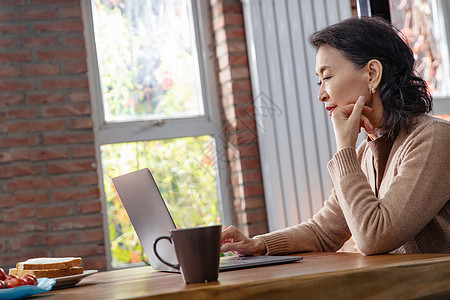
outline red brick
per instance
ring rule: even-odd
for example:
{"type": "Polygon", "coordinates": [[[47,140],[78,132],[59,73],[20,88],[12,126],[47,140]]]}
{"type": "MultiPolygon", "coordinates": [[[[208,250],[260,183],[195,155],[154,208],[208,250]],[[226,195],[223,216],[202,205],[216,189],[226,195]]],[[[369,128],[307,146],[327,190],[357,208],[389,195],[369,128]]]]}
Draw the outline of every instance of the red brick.
{"type": "Polygon", "coordinates": [[[32,178],[15,178],[13,179],[8,181],[7,184],[7,189],[13,191],[17,189],[26,190],[26,189],[30,189],[34,187],[34,182],[32,178]]]}
{"type": "Polygon", "coordinates": [[[12,222],[16,221],[20,219],[21,220],[25,218],[27,218],[35,216],[36,211],[34,207],[15,207],[15,208],[4,210],[3,217],[3,221],[6,222],[12,222]]]}
{"type": "Polygon", "coordinates": [[[70,176],[53,176],[51,177],[42,177],[34,178],[33,183],[33,187],[37,189],[46,189],[55,188],[68,187],[72,185],[73,181],[72,177],[70,176]]]}
{"type": "Polygon", "coordinates": [[[101,245],[95,244],[80,244],[76,245],[72,245],[65,247],[58,247],[55,251],[55,255],[58,256],[62,257],[83,256],[94,255],[99,254],[103,254],[105,253],[105,249],[104,245],[100,244],[101,245]]]}
{"type": "Polygon", "coordinates": [[[23,72],[25,76],[42,75],[55,75],[60,73],[60,68],[58,65],[46,63],[42,63],[40,64],[31,64],[23,65],[23,72]]]}
{"type": "Polygon", "coordinates": [[[96,230],[92,230],[84,231],[80,232],[80,238],[81,242],[85,242],[102,241],[104,240],[104,232],[102,229],[98,229],[96,230]]]}
{"type": "Polygon", "coordinates": [[[268,232],[267,222],[262,222],[255,224],[251,224],[247,225],[246,230],[246,234],[250,237],[252,237],[258,235],[263,234],[268,232]]]}
{"type": "Polygon", "coordinates": [[[91,107],[92,106],[88,105],[81,104],[76,106],[72,105],[61,106],[57,107],[43,107],[42,110],[42,115],[45,117],[54,117],[67,116],[86,115],[90,115],[91,111],[91,107]]]}
{"type": "Polygon", "coordinates": [[[226,1],[218,2],[213,8],[213,16],[218,16],[222,14],[229,13],[237,13],[242,12],[242,4],[237,0],[233,1],[226,1]]]}
{"type": "Polygon", "coordinates": [[[84,258],[83,259],[83,265],[85,269],[96,270],[106,270],[107,267],[106,258],[103,254],[102,256],[91,256],[84,258]]]}
{"type": "Polygon", "coordinates": [[[43,222],[36,220],[23,220],[18,222],[18,226],[19,230],[20,233],[29,232],[45,232],[47,229],[47,225],[43,222]]]}
{"type": "Polygon", "coordinates": [[[44,90],[59,89],[73,88],[77,88],[88,87],[88,83],[87,79],[45,79],[41,80],[41,85],[44,90]]]}
{"type": "Polygon", "coordinates": [[[82,200],[96,198],[100,196],[100,193],[98,188],[90,188],[80,187],[76,189],[72,189],[68,188],[64,190],[53,190],[51,194],[51,197],[53,201],[63,202],[75,200],[82,200]]]}
{"type": "Polygon", "coordinates": [[[47,104],[60,103],[64,101],[64,95],[61,93],[41,93],[37,94],[28,94],[26,98],[27,103],[30,104],[47,104]]]}
{"type": "Polygon", "coordinates": [[[0,5],[3,6],[20,6],[25,5],[25,0],[0,0],[0,5]]]}
{"type": "Polygon", "coordinates": [[[41,120],[43,121],[38,121],[30,122],[29,130],[30,132],[47,131],[56,131],[63,130],[67,128],[67,121],[65,120],[41,120]]]}
{"type": "Polygon", "coordinates": [[[259,157],[259,147],[257,143],[252,144],[254,145],[246,145],[241,148],[242,147],[239,147],[240,153],[240,157],[259,157]]]}
{"type": "Polygon", "coordinates": [[[63,233],[65,234],[58,233],[60,234],[55,234],[47,235],[44,240],[46,245],[51,247],[52,246],[65,245],[75,243],[80,241],[78,233],[63,233]]]}
{"type": "Polygon", "coordinates": [[[81,35],[79,36],[69,36],[63,37],[61,41],[62,45],[72,47],[81,47],[85,45],[85,41],[83,36],[81,35]]]}
{"type": "Polygon", "coordinates": [[[101,203],[99,200],[94,200],[96,201],[93,201],[78,203],[78,212],[84,214],[88,213],[101,212],[102,208],[101,203]]]}
{"type": "Polygon", "coordinates": [[[59,38],[56,36],[44,36],[38,37],[32,36],[34,37],[23,37],[22,40],[25,47],[44,47],[55,46],[59,45],[59,38]]]}
{"type": "Polygon", "coordinates": [[[265,209],[265,200],[263,195],[258,195],[260,196],[252,196],[246,197],[241,208],[243,210],[254,209],[258,208],[263,209],[265,209]]]}
{"type": "Polygon", "coordinates": [[[82,74],[87,73],[87,66],[85,60],[83,61],[64,62],[64,69],[66,74],[82,74]]]}
{"type": "Polygon", "coordinates": [[[18,44],[16,39],[14,38],[0,38],[0,48],[4,49],[12,47],[16,47],[17,45],[18,44]]]}
{"type": "Polygon", "coordinates": [[[18,91],[30,91],[35,89],[36,87],[34,82],[29,80],[19,79],[21,80],[14,80],[11,79],[7,80],[2,80],[0,84],[0,88],[3,92],[18,91]]]}
{"type": "Polygon", "coordinates": [[[76,50],[43,50],[37,51],[37,56],[39,60],[46,60],[57,61],[66,60],[81,59],[85,59],[86,57],[86,51],[83,49],[77,50],[79,49],[74,49],[76,50]]]}
{"type": "Polygon", "coordinates": [[[247,55],[247,46],[245,40],[230,40],[232,41],[227,41],[227,47],[228,53],[233,54],[242,54],[247,55]]]}
{"type": "MultiPolygon", "coordinates": [[[[94,140],[94,136],[92,132],[84,132],[82,133],[73,133],[69,134],[65,133],[61,134],[44,135],[44,142],[46,145],[65,144],[81,143],[86,142],[93,142],[94,140]]],[[[0,146],[1,144],[1,139],[0,141],[0,146]]]]}
{"type": "Polygon", "coordinates": [[[225,55],[220,58],[219,59],[219,66],[220,70],[222,70],[230,66],[239,66],[248,68],[248,56],[245,54],[228,54],[230,55],[225,55]]]}
{"type": "Polygon", "coordinates": [[[26,136],[22,137],[6,137],[0,138],[0,148],[3,147],[25,146],[30,146],[39,144],[39,137],[35,136],[26,136]]]}
{"type": "Polygon", "coordinates": [[[33,119],[35,118],[37,114],[34,108],[23,108],[21,109],[13,109],[6,111],[6,117],[9,119],[33,119]]]}
{"type": "Polygon", "coordinates": [[[43,32],[41,31],[48,32],[82,32],[83,30],[83,24],[80,19],[80,21],[63,21],[55,22],[43,23],[35,24],[34,23],[33,28],[35,32],[43,32]]]}
{"type": "Polygon", "coordinates": [[[17,226],[11,226],[10,224],[6,224],[2,223],[0,225],[0,236],[3,237],[8,237],[17,235],[19,230],[18,230],[17,226]]]}
{"type": "Polygon", "coordinates": [[[41,219],[44,218],[50,218],[62,216],[72,215],[74,210],[72,205],[62,205],[56,206],[53,204],[44,207],[40,207],[36,209],[36,216],[41,219]]]}
{"type": "MultiPolygon", "coordinates": [[[[82,229],[96,227],[101,227],[103,223],[103,219],[101,215],[94,215],[92,216],[86,216],[68,217],[60,219],[54,220],[52,222],[52,228],[57,231],[64,230],[82,229]]],[[[80,255],[82,254],[77,254],[80,255]]]]}
{"type": "MultiPolygon", "coordinates": [[[[47,177],[43,177],[39,177],[27,178],[16,178],[7,182],[8,191],[9,190],[13,191],[17,189],[24,190],[33,188],[36,189],[45,189],[61,187],[67,187],[72,185],[73,181],[72,176],[66,177],[61,176],[47,177]]],[[[29,197],[34,197],[34,194],[29,197]]]]}
{"type": "Polygon", "coordinates": [[[220,44],[234,39],[243,40],[245,39],[245,31],[243,26],[238,26],[236,27],[227,27],[220,29],[219,30],[215,32],[215,39],[217,44],[220,44]]]}
{"type": "Polygon", "coordinates": [[[243,170],[247,170],[260,169],[260,159],[258,158],[250,158],[248,159],[242,159],[241,162],[241,166],[243,170]]]}
{"type": "Polygon", "coordinates": [[[51,19],[55,19],[57,15],[56,16],[56,11],[52,10],[42,10],[28,9],[26,10],[22,10],[18,12],[19,19],[26,20],[36,20],[51,19]]]}
{"type": "Polygon", "coordinates": [[[3,155],[4,153],[4,157],[5,161],[12,162],[14,161],[29,160],[30,156],[30,152],[29,148],[17,148],[13,149],[10,149],[6,152],[2,152],[3,155]]]}
{"type": "Polygon", "coordinates": [[[77,176],[76,179],[76,185],[83,185],[98,184],[98,180],[99,181],[97,173],[93,173],[89,174],[82,174],[77,176]]]}
{"type": "Polygon", "coordinates": [[[25,102],[23,94],[13,94],[11,95],[7,95],[0,97],[0,99],[2,106],[11,106],[20,105],[24,103],[25,102]]]}
{"type": "Polygon", "coordinates": [[[20,75],[21,73],[20,69],[18,66],[6,65],[1,65],[0,68],[0,76],[3,77],[15,77],[20,75]]]}
{"type": "Polygon", "coordinates": [[[63,7],[59,8],[60,15],[62,18],[81,17],[81,10],[79,6],[73,6],[69,7],[63,7]]]}
{"type": "Polygon", "coordinates": [[[1,24],[0,27],[0,34],[11,33],[15,33],[15,34],[27,32],[28,28],[26,25],[10,24],[1,24]]]}
{"type": "Polygon", "coordinates": [[[22,62],[29,61],[32,59],[31,52],[29,51],[15,51],[13,52],[0,52],[0,63],[5,63],[22,62]]]}
{"type": "Polygon", "coordinates": [[[250,77],[249,70],[247,66],[239,66],[237,67],[227,68],[223,70],[219,73],[219,82],[224,83],[233,79],[247,79],[250,77]]]}
{"type": "Polygon", "coordinates": [[[15,17],[14,13],[10,12],[0,12],[0,22],[10,21],[15,19],[15,17]]]}
{"type": "Polygon", "coordinates": [[[29,258],[30,257],[48,257],[52,255],[48,252],[48,251],[46,246],[40,246],[38,247],[27,247],[20,249],[20,253],[19,251],[18,256],[16,259],[16,262],[23,259],[25,257],[29,258]]]}
{"type": "Polygon", "coordinates": [[[51,148],[43,148],[37,149],[35,148],[31,149],[30,154],[30,159],[33,161],[47,160],[68,158],[68,149],[66,148],[57,148],[53,147],[51,148]]]}
{"type": "Polygon", "coordinates": [[[85,102],[90,100],[90,96],[89,92],[71,92],[73,93],[69,93],[68,96],[69,101],[74,102],[85,102]]]}
{"type": "Polygon", "coordinates": [[[79,158],[80,157],[90,157],[95,156],[95,150],[94,145],[90,146],[81,146],[73,147],[71,150],[72,156],[75,157],[79,158]]]}
{"type": "Polygon", "coordinates": [[[18,238],[21,249],[28,247],[32,247],[40,245],[42,245],[42,233],[38,234],[30,234],[22,235],[18,238]]]}
{"type": "Polygon", "coordinates": [[[2,128],[2,132],[5,133],[11,133],[24,132],[28,130],[28,122],[22,121],[18,121],[20,122],[7,123],[3,124],[2,128]]]}
{"type": "Polygon", "coordinates": [[[38,5],[71,5],[75,4],[79,5],[81,1],[77,0],[33,0],[33,4],[38,5]]]}
{"type": "Polygon", "coordinates": [[[49,174],[59,174],[64,173],[81,172],[95,170],[97,166],[95,162],[93,161],[82,162],[72,161],[67,161],[69,162],[49,163],[47,165],[47,170],[49,174]]]}
{"type": "Polygon", "coordinates": [[[78,118],[76,119],[72,119],[70,122],[70,128],[73,129],[89,129],[93,128],[93,120],[90,118],[78,118]]]}
{"type": "Polygon", "coordinates": [[[246,197],[249,196],[263,195],[264,194],[264,190],[262,185],[261,184],[255,185],[251,185],[248,184],[244,185],[244,193],[246,197]]]}
{"type": "MultiPolygon", "coordinates": [[[[0,195],[0,208],[10,207],[15,205],[16,204],[17,204],[14,198],[15,197],[9,196],[4,196],[0,195]]],[[[1,223],[0,225],[1,227],[1,223]]]]}
{"type": "Polygon", "coordinates": [[[18,192],[14,193],[14,198],[17,203],[31,203],[29,202],[38,203],[45,203],[48,201],[47,196],[48,195],[44,192],[30,191],[32,192],[18,192]]]}

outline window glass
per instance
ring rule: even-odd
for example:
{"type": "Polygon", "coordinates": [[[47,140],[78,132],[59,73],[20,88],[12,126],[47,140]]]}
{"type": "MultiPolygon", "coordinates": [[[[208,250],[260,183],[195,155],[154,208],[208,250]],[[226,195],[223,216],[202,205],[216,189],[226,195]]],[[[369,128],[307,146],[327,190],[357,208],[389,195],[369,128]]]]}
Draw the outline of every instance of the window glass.
{"type": "Polygon", "coordinates": [[[111,245],[112,266],[116,267],[120,265],[142,261],[145,257],[141,246],[118,195],[115,190],[111,178],[140,169],[148,167],[152,173],[177,227],[190,227],[222,223],[219,213],[216,186],[216,175],[213,139],[209,136],[202,136],[152,141],[111,144],[101,146],[101,153],[110,239],[111,245]]]}
{"type": "Polygon", "coordinates": [[[192,17],[188,1],[184,0],[93,0],[94,26],[102,92],[103,96],[105,121],[115,121],[170,118],[177,117],[199,116],[204,114],[203,104],[199,90],[199,74],[196,61],[197,54],[192,24],[192,17]]]}
{"type": "Polygon", "coordinates": [[[438,12],[437,2],[434,0],[390,0],[391,10],[391,17],[392,23],[398,27],[406,37],[410,46],[413,50],[416,62],[416,69],[419,73],[427,82],[433,96],[449,96],[448,73],[449,75],[448,53],[445,28],[443,21],[438,12]]]}

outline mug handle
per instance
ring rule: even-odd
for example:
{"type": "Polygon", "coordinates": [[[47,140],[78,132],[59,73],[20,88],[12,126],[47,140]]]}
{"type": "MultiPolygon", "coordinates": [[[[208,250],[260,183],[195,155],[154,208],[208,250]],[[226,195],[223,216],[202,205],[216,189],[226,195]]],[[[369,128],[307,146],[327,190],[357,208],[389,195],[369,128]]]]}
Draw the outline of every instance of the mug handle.
{"type": "Polygon", "coordinates": [[[169,266],[175,269],[178,269],[179,271],[180,267],[179,264],[175,264],[175,265],[168,262],[161,258],[157,251],[157,246],[156,248],[158,241],[160,241],[162,239],[167,239],[172,245],[172,240],[170,236],[160,236],[154,241],[153,245],[153,249],[155,254],[160,261],[169,266]]]}

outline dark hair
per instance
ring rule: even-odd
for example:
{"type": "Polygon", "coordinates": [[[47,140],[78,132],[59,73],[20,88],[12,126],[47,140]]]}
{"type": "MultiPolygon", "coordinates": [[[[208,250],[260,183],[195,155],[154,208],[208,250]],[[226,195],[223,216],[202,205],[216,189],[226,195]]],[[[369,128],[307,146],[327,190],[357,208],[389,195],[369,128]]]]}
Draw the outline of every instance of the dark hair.
{"type": "Polygon", "coordinates": [[[328,27],[311,35],[309,39],[310,44],[317,50],[321,45],[328,45],[337,49],[357,68],[362,69],[372,58],[380,61],[383,67],[382,78],[378,88],[384,110],[384,114],[381,127],[390,137],[394,137],[403,129],[408,130],[411,124],[412,117],[432,111],[432,98],[425,81],[417,75],[414,69],[414,57],[412,51],[405,41],[400,31],[382,18],[376,17],[363,17],[361,18],[350,18],[328,27]]]}

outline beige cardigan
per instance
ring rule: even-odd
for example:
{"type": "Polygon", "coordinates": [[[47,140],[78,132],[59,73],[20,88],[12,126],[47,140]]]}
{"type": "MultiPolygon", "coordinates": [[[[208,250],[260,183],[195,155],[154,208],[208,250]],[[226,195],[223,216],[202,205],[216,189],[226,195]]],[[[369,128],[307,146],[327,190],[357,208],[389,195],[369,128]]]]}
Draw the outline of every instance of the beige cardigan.
{"type": "Polygon", "coordinates": [[[409,132],[401,132],[395,140],[390,142],[383,138],[368,142],[363,142],[356,152],[354,148],[345,148],[335,154],[327,165],[334,185],[331,195],[322,209],[307,222],[260,236],[264,241],[268,250],[268,255],[313,251],[337,251],[352,235],[360,252],[366,255],[390,252],[415,253],[450,253],[450,123],[425,115],[417,118],[409,132]]]}

